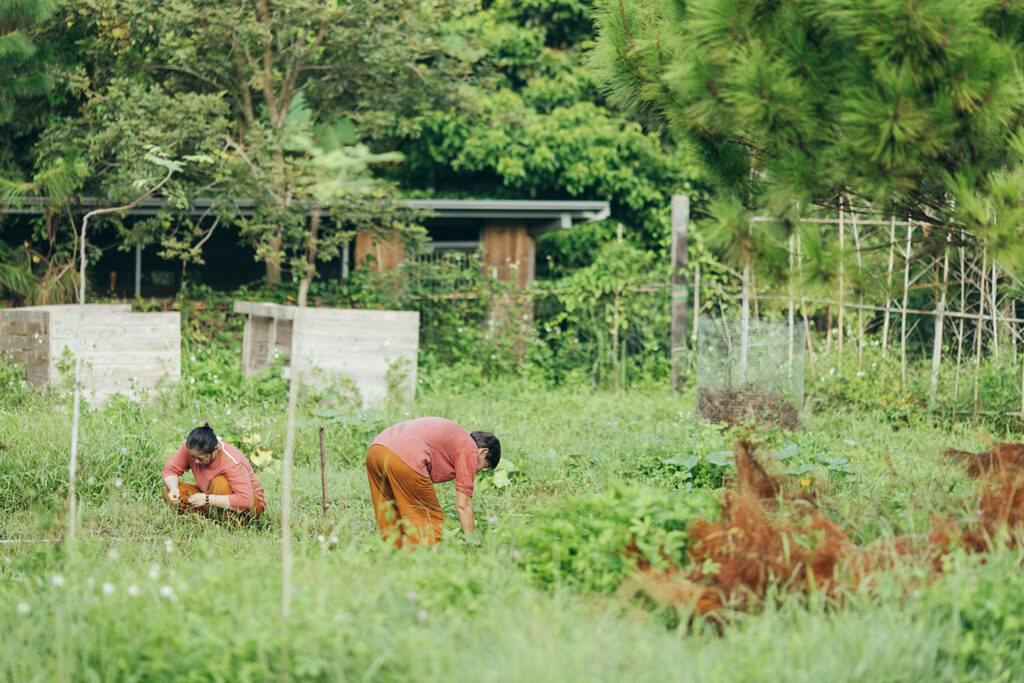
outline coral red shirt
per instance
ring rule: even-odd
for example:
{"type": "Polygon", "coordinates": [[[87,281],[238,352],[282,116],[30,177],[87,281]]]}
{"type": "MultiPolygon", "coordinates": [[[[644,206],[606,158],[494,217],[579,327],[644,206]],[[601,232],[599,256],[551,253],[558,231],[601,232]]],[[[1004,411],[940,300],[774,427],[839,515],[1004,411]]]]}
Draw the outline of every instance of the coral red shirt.
{"type": "Polygon", "coordinates": [[[208,492],[210,481],[217,476],[224,476],[230,484],[232,492],[227,500],[233,509],[253,509],[256,499],[265,507],[264,493],[252,466],[247,459],[238,449],[222,440],[218,439],[221,450],[219,455],[206,465],[200,465],[190,457],[185,443],[167,460],[162,472],[162,477],[173,474],[179,476],[187,470],[192,470],[198,488],[202,492],[208,492]]]}
{"type": "Polygon", "coordinates": [[[469,432],[454,422],[440,417],[422,417],[398,423],[382,431],[371,443],[383,446],[396,455],[413,470],[427,477],[434,483],[446,482],[454,479],[456,490],[468,496],[472,496],[479,457],[479,449],[469,432]]]}

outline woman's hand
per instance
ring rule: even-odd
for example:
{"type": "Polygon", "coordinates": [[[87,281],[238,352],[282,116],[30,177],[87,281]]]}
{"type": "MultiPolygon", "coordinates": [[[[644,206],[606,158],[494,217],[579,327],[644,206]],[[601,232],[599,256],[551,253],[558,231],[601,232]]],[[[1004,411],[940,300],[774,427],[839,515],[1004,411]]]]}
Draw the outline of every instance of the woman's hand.
{"type": "Polygon", "coordinates": [[[208,499],[207,493],[197,493],[190,496],[188,500],[189,504],[195,507],[202,507],[206,506],[208,499]]]}
{"type": "Polygon", "coordinates": [[[172,503],[176,503],[180,502],[180,492],[177,486],[168,489],[168,500],[172,503]]]}

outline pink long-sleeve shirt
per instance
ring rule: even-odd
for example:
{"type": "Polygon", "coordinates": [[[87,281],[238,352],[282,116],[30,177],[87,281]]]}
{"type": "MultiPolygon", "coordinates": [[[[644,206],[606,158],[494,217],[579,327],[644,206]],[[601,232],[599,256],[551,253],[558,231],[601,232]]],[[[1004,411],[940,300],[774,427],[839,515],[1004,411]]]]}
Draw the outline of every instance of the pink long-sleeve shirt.
{"type": "Polygon", "coordinates": [[[416,472],[427,477],[434,483],[446,482],[454,479],[456,490],[472,497],[479,458],[479,449],[469,432],[454,422],[440,417],[422,417],[395,424],[381,432],[374,440],[373,444],[384,446],[416,472]]]}
{"type": "Polygon", "coordinates": [[[208,492],[210,481],[217,476],[224,476],[233,490],[228,499],[229,505],[234,509],[253,509],[256,499],[265,507],[264,492],[251,464],[238,449],[219,439],[221,451],[208,465],[200,465],[191,458],[185,443],[168,459],[162,471],[162,477],[173,475],[179,476],[187,470],[192,470],[198,488],[202,492],[208,492]]]}

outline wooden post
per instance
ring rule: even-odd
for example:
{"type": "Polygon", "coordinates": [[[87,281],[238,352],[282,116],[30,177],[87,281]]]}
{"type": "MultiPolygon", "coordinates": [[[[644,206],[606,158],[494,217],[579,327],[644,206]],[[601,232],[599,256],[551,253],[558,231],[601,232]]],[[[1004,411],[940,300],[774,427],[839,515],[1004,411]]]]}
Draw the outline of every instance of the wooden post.
{"type": "Polygon", "coordinates": [[[889,305],[892,299],[892,280],[894,264],[895,248],[895,215],[891,215],[890,232],[890,245],[887,278],[887,283],[886,292],[887,298],[883,321],[882,348],[883,357],[888,356],[888,342],[890,319],[889,305]]]}
{"type": "Polygon", "coordinates": [[[322,484],[322,509],[324,522],[326,525],[327,517],[328,504],[327,485],[326,463],[325,440],[325,430],[324,425],[320,424],[319,429],[320,459],[321,464],[322,484]]]}
{"type": "Polygon", "coordinates": [[[909,275],[912,241],[913,226],[908,219],[907,236],[907,241],[905,255],[904,280],[904,286],[902,302],[901,335],[901,387],[905,385],[906,379],[906,361],[907,315],[909,288],[909,275]]]}
{"type": "Polygon", "coordinates": [[[673,195],[671,201],[671,227],[672,235],[671,270],[671,330],[670,349],[672,368],[672,377],[671,386],[673,391],[678,391],[681,385],[681,373],[682,357],[686,350],[685,342],[688,313],[688,291],[685,268],[688,257],[688,227],[690,208],[688,195],[673,195]]]}
{"type": "Polygon", "coordinates": [[[998,310],[997,295],[997,269],[995,260],[993,258],[991,274],[991,302],[992,318],[993,344],[992,348],[994,357],[998,362],[999,356],[998,310]]]}
{"type": "Polygon", "coordinates": [[[976,330],[976,348],[974,382],[973,403],[974,416],[977,416],[979,408],[979,382],[982,340],[984,325],[985,293],[986,285],[985,281],[987,270],[987,252],[983,248],[983,257],[982,266],[979,279],[979,307],[976,330]]]}
{"type": "Polygon", "coordinates": [[[858,370],[863,366],[864,334],[864,310],[863,306],[864,302],[863,283],[863,266],[859,233],[859,228],[856,214],[853,214],[853,233],[858,273],[858,282],[859,286],[858,301],[861,307],[858,310],[858,328],[857,332],[858,350],[858,370]]]}
{"type": "MultiPolygon", "coordinates": [[[[957,357],[954,384],[954,393],[953,398],[955,402],[958,397],[959,383],[959,379],[961,371],[963,344],[965,332],[965,317],[960,317],[958,323],[957,357]]],[[[959,312],[966,315],[966,282],[965,261],[966,255],[965,248],[961,246],[958,250],[960,264],[960,301],[959,312]]]]}
{"type": "MultiPolygon", "coordinates": [[[[814,375],[814,355],[805,295],[801,285],[801,312],[804,324],[805,337],[807,348],[807,356],[812,376],[814,375]]],[[[796,241],[798,281],[802,283],[802,258],[801,237],[799,233],[796,236],[796,241]]]]}
{"type": "Polygon", "coordinates": [[[937,404],[936,399],[938,376],[940,366],[943,328],[946,303],[946,290],[948,285],[949,265],[948,247],[944,252],[943,280],[936,312],[932,360],[930,391],[928,402],[928,410],[935,410],[937,404]]]}
{"type": "Polygon", "coordinates": [[[788,305],[788,334],[789,332],[788,347],[787,378],[792,379],[794,350],[795,342],[794,338],[795,332],[794,312],[795,304],[793,285],[794,245],[794,235],[791,233],[789,237],[789,269],[787,285],[788,305]]]}
{"type": "Polygon", "coordinates": [[[139,244],[135,244],[135,259],[134,282],[134,298],[141,298],[141,273],[142,251],[142,246],[139,244]]]}
{"type": "Polygon", "coordinates": [[[839,375],[842,376],[843,368],[844,332],[845,314],[845,236],[844,215],[842,197],[839,201],[839,262],[838,285],[839,300],[838,311],[838,367],[839,375]]]}
{"type": "Polygon", "coordinates": [[[749,262],[744,267],[742,273],[741,316],[741,328],[739,370],[739,381],[741,385],[747,382],[747,370],[750,339],[750,291],[751,269],[749,262]]]}
{"type": "Polygon", "coordinates": [[[701,312],[700,303],[700,289],[701,271],[700,264],[698,261],[695,266],[694,293],[693,320],[691,340],[692,340],[692,347],[695,348],[698,342],[698,331],[701,312]]]}

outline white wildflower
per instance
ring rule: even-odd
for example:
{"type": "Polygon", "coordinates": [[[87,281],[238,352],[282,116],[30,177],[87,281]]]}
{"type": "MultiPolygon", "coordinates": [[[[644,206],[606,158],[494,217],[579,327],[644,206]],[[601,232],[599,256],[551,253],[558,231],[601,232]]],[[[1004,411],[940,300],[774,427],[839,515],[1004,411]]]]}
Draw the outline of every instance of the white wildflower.
{"type": "Polygon", "coordinates": [[[114,593],[115,588],[114,584],[109,582],[105,582],[102,586],[102,591],[104,595],[110,595],[114,593]]]}
{"type": "Polygon", "coordinates": [[[25,602],[18,602],[17,609],[20,614],[26,615],[30,613],[31,609],[29,603],[25,602]]]}
{"type": "Polygon", "coordinates": [[[140,591],[137,585],[133,584],[126,589],[127,594],[130,596],[135,597],[139,595],[140,591]]]}
{"type": "Polygon", "coordinates": [[[65,585],[65,580],[63,576],[58,574],[51,577],[51,584],[56,587],[61,587],[65,585]]]}
{"type": "Polygon", "coordinates": [[[161,596],[172,600],[176,597],[173,589],[170,585],[163,585],[159,591],[161,596]]]}

